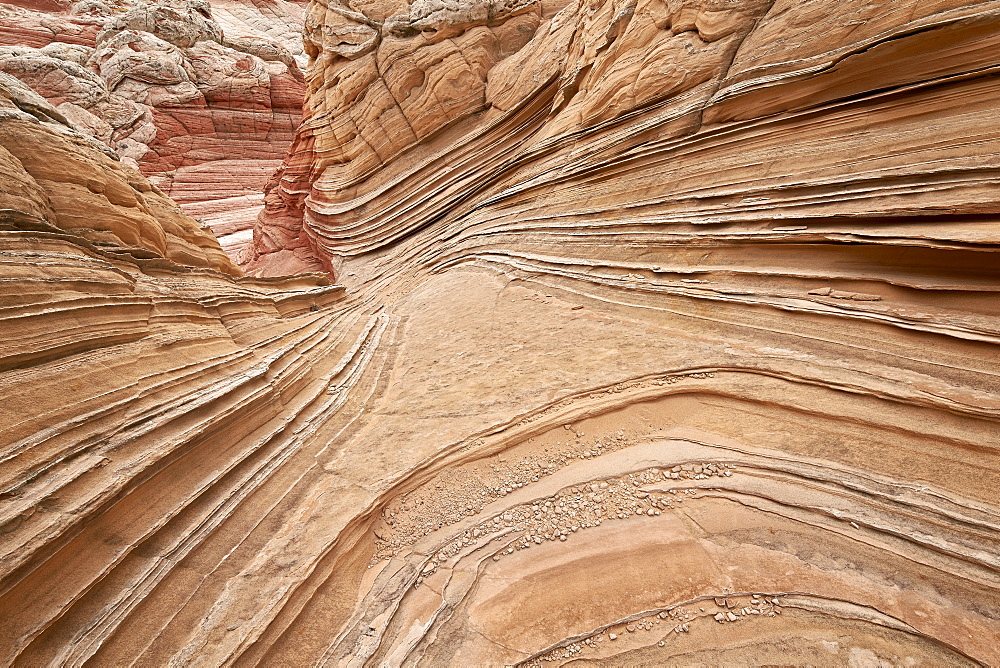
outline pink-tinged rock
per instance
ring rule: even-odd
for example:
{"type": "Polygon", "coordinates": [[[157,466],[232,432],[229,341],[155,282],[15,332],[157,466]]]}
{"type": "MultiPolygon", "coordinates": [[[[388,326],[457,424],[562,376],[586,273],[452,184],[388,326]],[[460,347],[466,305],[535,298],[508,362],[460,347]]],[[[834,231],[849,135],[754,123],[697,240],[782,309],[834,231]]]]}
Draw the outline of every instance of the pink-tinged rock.
{"type": "MultiPolygon", "coordinates": [[[[211,6],[202,0],[165,0],[152,5],[126,2],[114,7],[95,0],[82,0],[74,5],[21,8],[0,4],[0,70],[20,79],[60,109],[75,128],[105,143],[123,160],[140,167],[146,175],[189,178],[176,171],[220,161],[223,166],[200,174],[209,180],[192,189],[179,189],[188,202],[241,197],[253,191],[259,209],[265,175],[244,180],[237,195],[217,178],[237,159],[256,166],[251,170],[259,175],[261,165],[273,165],[285,155],[299,121],[306,83],[299,66],[303,59],[301,48],[291,31],[301,19],[301,7],[287,3],[262,8],[236,3],[225,8],[225,23],[233,32],[227,35],[213,17],[211,6]],[[17,24],[26,34],[3,33],[4,27],[17,24]],[[263,17],[276,29],[257,30],[263,17]],[[32,30],[47,36],[32,38],[32,30]]],[[[256,216],[257,209],[240,206],[239,220],[247,221],[256,216]]]]}

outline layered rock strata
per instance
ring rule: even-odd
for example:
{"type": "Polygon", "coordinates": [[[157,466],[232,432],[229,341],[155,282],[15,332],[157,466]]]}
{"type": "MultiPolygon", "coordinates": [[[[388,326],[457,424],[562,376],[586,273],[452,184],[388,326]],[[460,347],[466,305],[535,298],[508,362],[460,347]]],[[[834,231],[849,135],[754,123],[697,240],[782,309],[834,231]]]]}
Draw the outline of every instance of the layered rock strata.
{"type": "Polygon", "coordinates": [[[124,250],[137,257],[160,258],[177,264],[209,269],[235,276],[243,274],[221,250],[215,237],[191,218],[136,170],[122,163],[107,147],[90,136],[80,132],[54,107],[20,81],[0,72],[0,171],[3,175],[3,187],[0,191],[0,209],[17,219],[34,221],[25,225],[56,229],[78,236],[82,242],[124,250]]]}
{"type": "MultiPolygon", "coordinates": [[[[0,431],[0,628],[0,662],[34,665],[81,661],[79,643],[49,642],[52,622],[73,624],[69,608],[117,581],[116,567],[132,568],[142,537],[180,511],[183,517],[198,504],[197,487],[211,488],[222,479],[250,494],[254,481],[291,453],[266,441],[290,427],[289,416],[303,416],[304,376],[315,365],[308,352],[333,356],[341,336],[323,331],[317,311],[337,301],[343,291],[324,276],[303,276],[276,280],[244,278],[213,237],[133,169],[100,152],[93,139],[60,122],[57,111],[14,79],[0,74],[0,258],[0,392],[4,398],[0,431]],[[99,537],[104,531],[126,531],[139,530],[124,542],[99,537]],[[188,470],[187,481],[170,477],[178,470],[188,470]],[[246,444],[258,453],[247,460],[246,444]]],[[[128,585],[114,595],[142,599],[140,591],[128,585]]],[[[186,528],[183,541],[198,541],[186,528]]]]}
{"type": "Polygon", "coordinates": [[[205,267],[155,269],[131,252],[97,281],[61,259],[39,267],[40,230],[17,228],[11,266],[46,286],[39,317],[96,341],[87,349],[61,349],[53,336],[0,377],[5,393],[4,512],[0,585],[2,661],[13,664],[286,665],[991,665],[1000,662],[1000,464],[998,115],[1000,7],[996,2],[593,2],[310,5],[305,24],[310,67],[305,119],[280,175],[271,181],[248,260],[262,275],[320,266],[334,271],[345,292],[310,275],[295,279],[234,279],[205,267]],[[152,309],[126,313],[132,298],[152,309]]]}
{"type": "Polygon", "coordinates": [[[227,3],[218,8],[223,22],[216,22],[213,8],[203,0],[104,3],[93,0],[81,0],[67,9],[51,11],[0,5],[0,39],[9,45],[0,48],[0,71],[14,75],[52,103],[74,127],[104,142],[125,162],[138,168],[194,216],[214,227],[233,257],[251,236],[250,229],[263,205],[262,188],[286,152],[299,119],[304,87],[299,65],[304,58],[296,22],[301,25],[301,7],[283,2],[257,7],[249,3],[227,3]]]}

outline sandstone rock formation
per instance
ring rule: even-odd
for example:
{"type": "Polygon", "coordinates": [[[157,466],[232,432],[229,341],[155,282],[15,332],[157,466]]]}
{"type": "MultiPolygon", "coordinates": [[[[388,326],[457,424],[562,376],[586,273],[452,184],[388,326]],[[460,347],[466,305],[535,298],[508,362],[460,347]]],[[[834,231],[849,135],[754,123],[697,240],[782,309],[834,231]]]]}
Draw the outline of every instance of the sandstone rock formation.
{"type": "Polygon", "coordinates": [[[137,171],[101,151],[111,151],[88,135],[76,131],[59,111],[20,81],[0,72],[0,163],[4,184],[0,194],[0,208],[32,229],[70,232],[83,243],[112,247],[136,257],[157,257],[187,266],[208,268],[235,276],[242,273],[222,251],[211,232],[202,228],[137,171]]]}
{"type": "Polygon", "coordinates": [[[301,9],[292,3],[273,3],[260,10],[251,4],[230,3],[220,6],[221,24],[215,21],[212,7],[204,0],[169,0],[105,3],[95,0],[81,0],[65,11],[58,7],[51,12],[0,4],[0,62],[0,70],[18,78],[52,103],[73,126],[107,144],[124,161],[138,168],[191,214],[215,228],[233,257],[250,238],[252,225],[262,207],[263,187],[287,150],[300,115],[303,91],[301,38],[292,26],[301,21],[301,9]]]}
{"type": "MultiPolygon", "coordinates": [[[[308,99],[292,150],[268,185],[265,209],[244,259],[261,276],[324,267],[345,289],[308,274],[293,278],[234,278],[209,260],[171,263],[137,240],[21,221],[58,220],[38,203],[56,187],[24,165],[34,180],[9,194],[3,318],[14,342],[5,354],[0,547],[0,662],[24,665],[837,665],[991,665],[1000,663],[1000,301],[1000,77],[1000,3],[988,1],[672,0],[356,3],[316,0],[305,15],[308,99]]],[[[17,112],[58,124],[58,111],[24,95],[17,112]]]]}

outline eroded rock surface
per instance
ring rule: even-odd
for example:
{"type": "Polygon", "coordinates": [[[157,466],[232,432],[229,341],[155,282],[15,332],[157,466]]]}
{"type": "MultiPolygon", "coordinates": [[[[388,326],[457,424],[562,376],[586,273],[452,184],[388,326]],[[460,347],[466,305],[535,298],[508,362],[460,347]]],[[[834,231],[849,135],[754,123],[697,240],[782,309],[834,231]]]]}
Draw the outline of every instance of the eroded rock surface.
{"type": "Polygon", "coordinates": [[[31,224],[63,230],[99,246],[131,249],[141,257],[156,256],[182,265],[209,268],[236,276],[242,273],[222,251],[211,231],[203,228],[136,170],[118,161],[108,148],[88,135],[77,131],[57,109],[18,80],[0,72],[0,167],[4,176],[4,184],[0,194],[0,209],[33,220],[31,224]]]}
{"type": "Polygon", "coordinates": [[[191,214],[214,228],[233,258],[252,235],[250,231],[263,204],[263,187],[287,151],[300,116],[305,83],[299,65],[305,63],[301,42],[301,6],[286,2],[266,3],[259,8],[251,3],[222,3],[217,10],[204,0],[117,1],[81,0],[68,7],[26,8],[0,4],[0,45],[0,70],[20,79],[54,105],[74,127],[108,145],[125,162],[141,170],[191,214]]]}
{"type": "MultiPolygon", "coordinates": [[[[308,277],[236,279],[206,267],[186,269],[11,225],[4,323],[37,317],[36,336],[6,354],[0,536],[0,661],[23,664],[164,665],[992,665],[1000,663],[1000,406],[998,293],[1000,126],[997,2],[591,0],[587,2],[312,3],[305,17],[308,102],[292,151],[268,187],[265,209],[245,258],[259,275],[319,268],[334,272],[345,291],[308,277]]],[[[43,217],[43,182],[11,194],[16,215],[43,217]]],[[[17,107],[41,124],[60,113],[34,97],[17,107]]]]}

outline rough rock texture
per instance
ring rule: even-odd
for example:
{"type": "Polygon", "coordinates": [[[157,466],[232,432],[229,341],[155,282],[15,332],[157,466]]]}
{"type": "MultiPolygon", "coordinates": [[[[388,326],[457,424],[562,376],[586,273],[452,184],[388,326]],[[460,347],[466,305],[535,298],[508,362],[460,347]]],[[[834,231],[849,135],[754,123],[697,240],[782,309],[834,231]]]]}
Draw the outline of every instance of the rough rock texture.
{"type": "Polygon", "coordinates": [[[30,665],[535,665],[995,665],[1000,663],[1000,305],[1000,77],[1000,3],[845,0],[466,3],[312,3],[305,21],[310,68],[306,119],[280,175],[271,181],[249,259],[260,274],[321,266],[335,271],[346,292],[301,279],[232,279],[208,270],[147,270],[138,258],[106,268],[106,256],[77,260],[38,231],[13,232],[9,270],[22,272],[2,323],[37,314],[38,343],[0,378],[5,398],[0,575],[0,661],[30,665]]]}
{"type": "Polygon", "coordinates": [[[305,83],[298,65],[304,64],[300,34],[292,28],[301,22],[301,6],[284,2],[261,5],[232,2],[220,5],[221,23],[216,21],[212,6],[204,0],[171,0],[104,3],[97,0],[83,0],[65,9],[25,8],[0,4],[0,45],[0,71],[14,75],[52,103],[74,127],[103,141],[124,161],[138,168],[194,216],[214,227],[233,257],[251,237],[250,229],[263,205],[262,189],[288,149],[300,116],[305,83]]]}
{"type": "Polygon", "coordinates": [[[158,257],[183,265],[213,269],[235,276],[243,274],[222,251],[214,235],[184,213],[157,188],[135,170],[103,152],[109,150],[91,137],[75,130],[59,111],[18,80],[0,72],[0,172],[4,180],[0,192],[0,209],[31,220],[31,225],[47,226],[72,233],[95,245],[126,249],[139,257],[158,257]]]}
{"type": "MultiPolygon", "coordinates": [[[[0,445],[0,664],[77,663],[97,647],[50,635],[67,622],[79,640],[116,627],[114,619],[93,617],[77,628],[73,604],[112,587],[119,603],[142,601],[141,586],[116,585],[116,567],[133,568],[142,534],[152,538],[156,526],[183,520],[199,501],[196,488],[261,475],[290,453],[267,445],[303,407],[312,350],[321,358],[340,337],[324,331],[315,312],[340,298],[342,291],[324,276],[303,276],[276,280],[243,278],[213,238],[135,170],[99,152],[94,140],[57,121],[58,112],[12,77],[0,73],[0,355],[0,445]],[[139,529],[124,541],[99,535],[139,529]],[[168,478],[179,468],[188,470],[187,480],[168,478]]],[[[198,540],[185,529],[183,541],[198,540]]],[[[125,640],[138,653],[135,637],[125,640]]],[[[171,559],[185,551],[179,544],[171,559]]]]}

